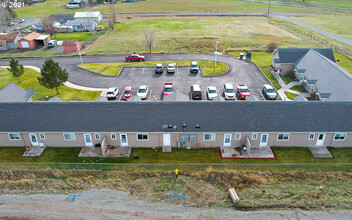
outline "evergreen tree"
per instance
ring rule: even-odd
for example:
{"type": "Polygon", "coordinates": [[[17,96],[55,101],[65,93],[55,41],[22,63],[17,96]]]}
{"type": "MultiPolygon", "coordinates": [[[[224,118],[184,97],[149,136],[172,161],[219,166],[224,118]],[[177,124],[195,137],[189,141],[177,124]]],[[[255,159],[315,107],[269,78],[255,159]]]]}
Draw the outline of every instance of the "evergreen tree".
{"type": "Polygon", "coordinates": [[[58,90],[58,87],[68,80],[68,74],[66,70],[67,69],[62,69],[58,64],[58,63],[53,61],[52,59],[47,59],[49,60],[45,60],[44,64],[42,65],[41,72],[41,77],[38,77],[38,82],[39,80],[40,85],[44,86],[49,89],[51,89],[55,88],[58,96],[58,94],[60,94],[58,90]]]}
{"type": "Polygon", "coordinates": [[[24,69],[23,65],[20,65],[18,60],[16,60],[12,58],[10,61],[10,68],[7,69],[13,74],[13,76],[18,78],[18,82],[20,83],[20,79],[19,76],[20,76],[24,73],[24,69]]]}

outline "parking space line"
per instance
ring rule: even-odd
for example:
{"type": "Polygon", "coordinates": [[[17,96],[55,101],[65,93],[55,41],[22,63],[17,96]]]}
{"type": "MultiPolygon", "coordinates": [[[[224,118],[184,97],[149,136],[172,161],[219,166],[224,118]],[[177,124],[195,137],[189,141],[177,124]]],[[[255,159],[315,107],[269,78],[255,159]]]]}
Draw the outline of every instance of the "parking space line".
{"type": "Polygon", "coordinates": [[[204,100],[207,100],[206,90],[204,88],[203,90],[204,94],[203,92],[204,96],[204,100]]]}
{"type": "Polygon", "coordinates": [[[118,100],[121,100],[123,93],[122,91],[121,94],[118,100]]]}
{"type": "Polygon", "coordinates": [[[144,72],[145,68],[143,68],[142,73],[143,76],[144,72]]]}
{"type": "Polygon", "coordinates": [[[178,75],[178,67],[176,67],[176,75],[178,75]]]}
{"type": "Polygon", "coordinates": [[[150,90],[149,99],[146,100],[151,100],[152,90],[153,89],[150,90]]]}
{"type": "Polygon", "coordinates": [[[134,67],[133,67],[130,73],[131,75],[133,73],[134,69],[134,67]]]}

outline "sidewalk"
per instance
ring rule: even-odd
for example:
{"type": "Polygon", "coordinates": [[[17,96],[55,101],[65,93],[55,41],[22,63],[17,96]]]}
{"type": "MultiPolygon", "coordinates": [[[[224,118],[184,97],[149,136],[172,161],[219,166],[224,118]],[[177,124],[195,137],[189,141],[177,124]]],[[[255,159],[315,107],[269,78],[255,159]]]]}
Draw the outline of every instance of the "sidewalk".
{"type": "Polygon", "coordinates": [[[292,90],[290,88],[294,87],[292,86],[300,85],[300,82],[296,81],[290,82],[290,83],[286,85],[282,79],[281,80],[281,76],[279,80],[280,81],[278,81],[282,88],[278,90],[279,95],[281,96],[284,101],[294,101],[292,100],[287,98],[286,94],[284,93],[287,92],[292,93],[297,95],[301,95],[305,98],[311,97],[309,93],[303,93],[292,90]]]}

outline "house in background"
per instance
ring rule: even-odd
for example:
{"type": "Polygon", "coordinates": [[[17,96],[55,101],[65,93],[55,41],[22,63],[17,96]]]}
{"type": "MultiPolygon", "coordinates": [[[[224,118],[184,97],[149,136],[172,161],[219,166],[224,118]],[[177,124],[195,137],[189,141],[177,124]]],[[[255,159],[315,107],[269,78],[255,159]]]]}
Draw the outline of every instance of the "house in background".
{"type": "Polygon", "coordinates": [[[78,32],[93,31],[96,29],[97,23],[96,21],[92,20],[91,21],[85,20],[73,20],[71,21],[67,21],[67,22],[63,24],[63,26],[70,27],[72,27],[72,29],[74,32],[78,32]]]}
{"type": "Polygon", "coordinates": [[[0,102],[28,102],[32,101],[32,97],[36,92],[36,91],[30,88],[27,90],[24,89],[17,85],[13,83],[9,83],[9,84],[4,87],[4,88],[0,90],[0,102]]]}
{"type": "Polygon", "coordinates": [[[63,42],[63,46],[64,52],[78,52],[78,50],[80,50],[82,46],[80,40],[64,40],[63,42]]]}
{"type": "Polygon", "coordinates": [[[341,67],[335,62],[335,58],[332,49],[320,49],[280,48],[273,52],[273,58],[272,65],[278,70],[279,74],[288,74],[289,72],[293,73],[296,78],[307,91],[318,100],[327,101],[352,101],[352,75],[341,67]]]}
{"type": "Polygon", "coordinates": [[[68,21],[74,20],[74,14],[52,14],[48,17],[51,19],[55,21],[56,22],[60,22],[58,23],[62,24],[68,21]]]}
{"type": "Polygon", "coordinates": [[[19,45],[20,49],[32,49],[38,46],[46,46],[49,42],[51,40],[50,35],[42,35],[38,33],[34,32],[32,32],[24,37],[20,40],[19,41],[19,45]]]}
{"type": "Polygon", "coordinates": [[[16,34],[0,34],[0,50],[7,50],[17,48],[19,47],[18,41],[22,38],[22,35],[16,34]]]}
{"type": "Polygon", "coordinates": [[[101,12],[95,11],[91,11],[93,12],[76,12],[74,16],[74,18],[76,21],[81,20],[89,20],[87,21],[93,20],[97,22],[98,23],[102,21],[103,20],[103,16],[101,12]]]}

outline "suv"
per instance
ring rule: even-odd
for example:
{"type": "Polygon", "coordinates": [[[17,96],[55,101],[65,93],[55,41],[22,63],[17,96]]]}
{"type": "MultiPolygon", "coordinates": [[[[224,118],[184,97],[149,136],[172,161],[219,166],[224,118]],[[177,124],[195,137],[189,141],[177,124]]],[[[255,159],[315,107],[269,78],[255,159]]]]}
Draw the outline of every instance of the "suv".
{"type": "Polygon", "coordinates": [[[163,71],[163,65],[161,64],[156,64],[155,69],[155,73],[163,73],[164,69],[163,71]]]}
{"type": "Polygon", "coordinates": [[[106,96],[108,100],[111,99],[116,99],[117,95],[118,95],[119,91],[118,87],[112,87],[114,88],[109,88],[107,92],[107,95],[106,96]]]}
{"type": "Polygon", "coordinates": [[[168,64],[167,67],[167,73],[175,73],[176,68],[175,65],[176,64],[168,64]]]}
{"type": "Polygon", "coordinates": [[[201,100],[202,98],[202,94],[201,87],[197,84],[195,84],[191,86],[190,91],[190,95],[192,100],[198,99],[201,100]]]}
{"type": "Polygon", "coordinates": [[[192,61],[191,63],[190,70],[191,73],[198,73],[199,71],[199,67],[196,61],[192,61]]]}
{"type": "Polygon", "coordinates": [[[238,85],[237,86],[237,93],[238,97],[242,100],[246,100],[246,97],[250,96],[249,90],[247,86],[244,84],[240,84],[238,85]]]}
{"type": "Polygon", "coordinates": [[[234,100],[235,98],[235,92],[232,84],[228,83],[227,82],[224,86],[224,95],[226,100],[234,100]]]}
{"type": "Polygon", "coordinates": [[[57,40],[50,40],[48,44],[49,49],[50,48],[54,47],[57,43],[57,40]]]}

